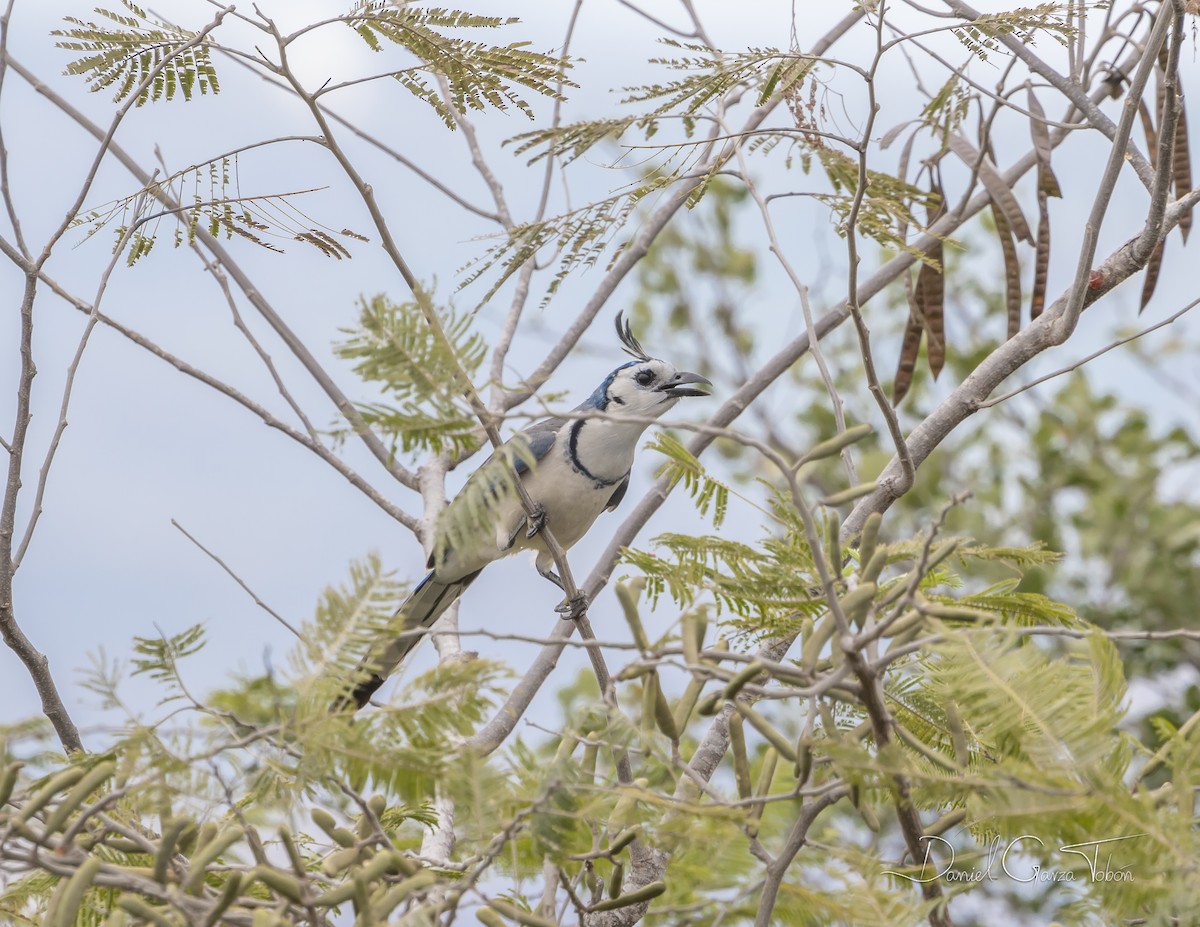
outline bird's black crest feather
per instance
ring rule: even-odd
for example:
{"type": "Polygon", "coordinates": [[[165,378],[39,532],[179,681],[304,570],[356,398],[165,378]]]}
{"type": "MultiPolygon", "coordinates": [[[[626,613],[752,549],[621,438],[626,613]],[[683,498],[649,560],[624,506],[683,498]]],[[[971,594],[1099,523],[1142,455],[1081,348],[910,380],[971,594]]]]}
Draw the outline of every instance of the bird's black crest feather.
{"type": "Polygon", "coordinates": [[[616,330],[624,351],[639,360],[646,361],[651,359],[638,340],[632,333],[630,323],[623,319],[623,312],[618,312],[615,321],[616,330]]]}

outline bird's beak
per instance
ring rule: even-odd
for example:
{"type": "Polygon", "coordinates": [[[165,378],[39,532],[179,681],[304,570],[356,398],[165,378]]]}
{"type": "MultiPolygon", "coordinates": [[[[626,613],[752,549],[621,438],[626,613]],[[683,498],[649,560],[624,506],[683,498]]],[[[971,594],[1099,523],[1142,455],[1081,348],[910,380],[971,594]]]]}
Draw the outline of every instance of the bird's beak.
{"type": "Polygon", "coordinates": [[[689,372],[677,372],[675,376],[659,389],[671,397],[700,396],[710,395],[712,384],[710,380],[698,374],[689,372]]]}

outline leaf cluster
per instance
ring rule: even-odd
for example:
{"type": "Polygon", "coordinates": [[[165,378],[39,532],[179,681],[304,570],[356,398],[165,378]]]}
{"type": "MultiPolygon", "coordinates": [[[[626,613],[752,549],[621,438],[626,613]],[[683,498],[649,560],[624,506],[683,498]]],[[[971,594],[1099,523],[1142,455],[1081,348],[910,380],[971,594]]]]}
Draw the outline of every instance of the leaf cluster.
{"type": "Polygon", "coordinates": [[[566,76],[569,60],[530,50],[525,42],[497,45],[466,39],[455,33],[468,30],[493,29],[520,22],[516,17],[487,16],[415,3],[396,4],[385,0],[360,0],[344,19],[374,52],[383,52],[384,42],[403,48],[422,62],[420,67],[399,69],[391,75],[405,90],[434,109],[449,129],[456,129],[455,111],[515,108],[532,119],[533,108],[513,89],[514,85],[551,99],[562,99],[561,87],[576,87],[566,76]],[[449,100],[442,96],[437,82],[444,81],[449,100]]]}
{"type": "Polygon", "coordinates": [[[197,90],[201,95],[220,92],[217,75],[210,59],[208,42],[196,42],[196,33],[148,16],[145,10],[129,0],[121,0],[125,13],[99,8],[94,11],[107,22],[99,24],[71,16],[63,17],[69,28],[53,30],[51,34],[60,37],[56,47],[84,54],[67,66],[66,74],[84,76],[91,82],[91,91],[115,87],[114,101],[119,103],[137,90],[136,105],[174,99],[177,93],[190,102],[197,90]],[[160,69],[143,88],[155,69],[160,69]]]}

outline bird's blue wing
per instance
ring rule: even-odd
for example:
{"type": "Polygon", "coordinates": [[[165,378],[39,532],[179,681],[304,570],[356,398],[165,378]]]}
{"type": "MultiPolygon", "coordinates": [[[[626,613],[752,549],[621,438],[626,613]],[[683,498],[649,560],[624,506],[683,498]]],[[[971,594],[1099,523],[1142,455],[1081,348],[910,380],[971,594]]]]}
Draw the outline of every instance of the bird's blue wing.
{"type": "MultiPolygon", "coordinates": [[[[565,422],[563,418],[551,418],[536,423],[522,433],[528,445],[530,451],[535,461],[540,461],[546,456],[554,445],[558,434],[565,422]]],[[[518,458],[514,464],[515,473],[522,475],[530,469],[525,459],[518,458]]]]}

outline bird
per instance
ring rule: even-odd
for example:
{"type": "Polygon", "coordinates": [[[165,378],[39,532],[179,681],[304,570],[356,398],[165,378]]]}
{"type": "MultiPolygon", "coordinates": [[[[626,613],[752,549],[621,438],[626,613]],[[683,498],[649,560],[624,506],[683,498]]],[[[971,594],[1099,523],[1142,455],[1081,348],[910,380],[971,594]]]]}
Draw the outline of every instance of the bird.
{"type": "MultiPolygon", "coordinates": [[[[492,492],[490,502],[465,539],[459,530],[451,543],[436,544],[426,563],[427,573],[397,610],[392,626],[398,635],[369,651],[346,691],[333,706],[335,710],[361,709],[392,673],[450,605],[454,603],[489,564],[522,550],[535,550],[537,572],[563,589],[563,582],[554,570],[554,558],[540,535],[545,527],[564,551],[584,537],[602,512],[615,510],[626,494],[637,445],[647,427],[684,397],[709,396],[712,382],[700,374],[678,370],[668,362],[648,355],[619,311],[614,322],[621,348],[634,359],[615,368],[571,414],[539,420],[507,441],[509,455],[496,451],[474,473],[440,517],[452,521],[471,503],[472,489],[499,487],[496,466],[511,466],[535,506],[531,518],[515,493],[492,492]]],[[[556,610],[568,617],[579,618],[587,606],[581,592],[576,600],[565,602],[556,610]]],[[[472,494],[477,505],[481,493],[472,494]]]]}

